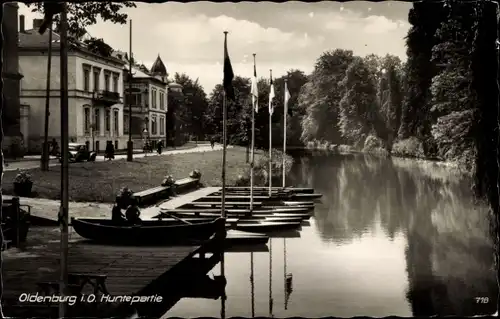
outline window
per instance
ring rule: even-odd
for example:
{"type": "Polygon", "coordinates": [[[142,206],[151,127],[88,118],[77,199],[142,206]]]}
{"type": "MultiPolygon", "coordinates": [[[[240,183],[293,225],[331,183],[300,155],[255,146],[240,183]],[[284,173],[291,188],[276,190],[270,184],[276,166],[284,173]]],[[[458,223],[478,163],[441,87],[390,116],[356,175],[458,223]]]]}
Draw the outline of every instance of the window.
{"type": "Polygon", "coordinates": [[[124,132],[125,133],[129,133],[129,120],[130,118],[128,114],[124,114],[123,118],[124,132]]]}
{"type": "Polygon", "coordinates": [[[100,109],[94,109],[94,124],[93,126],[96,133],[97,131],[97,134],[100,130],[100,109]]]}
{"type": "Polygon", "coordinates": [[[118,134],[119,132],[119,110],[117,109],[116,108],[113,112],[114,130],[115,134],[118,134]]]}
{"type": "Polygon", "coordinates": [[[99,86],[100,82],[99,84],[100,71],[98,70],[94,70],[94,91],[99,91],[99,86]]]}
{"type": "Polygon", "coordinates": [[[109,73],[105,73],[104,75],[105,87],[105,91],[110,91],[110,75],[109,73]]]}
{"type": "Polygon", "coordinates": [[[84,130],[85,134],[89,134],[90,133],[91,121],[90,123],[91,119],[90,109],[89,107],[85,107],[84,110],[84,130]]]}
{"type": "Polygon", "coordinates": [[[165,109],[164,100],[164,92],[160,91],[159,95],[160,103],[160,109],[163,110],[165,109]]]}
{"type": "Polygon", "coordinates": [[[140,92],[137,94],[127,94],[125,100],[126,98],[126,104],[128,105],[130,102],[131,100],[132,105],[136,106],[140,106],[142,101],[140,92]]]}
{"type": "Polygon", "coordinates": [[[155,115],[153,115],[151,121],[151,133],[152,135],[156,135],[157,133],[157,116],[155,115]]]}
{"type": "Polygon", "coordinates": [[[113,78],[113,90],[114,92],[118,92],[119,77],[118,75],[114,75],[113,78]]]}
{"type": "Polygon", "coordinates": [[[83,70],[84,82],[84,91],[89,92],[90,90],[90,70],[88,68],[84,68],[83,70]]]}
{"type": "Polygon", "coordinates": [[[155,109],[156,109],[157,104],[157,100],[156,89],[153,89],[152,92],[152,108],[155,109]]]}
{"type": "Polygon", "coordinates": [[[106,132],[110,132],[110,125],[111,127],[110,118],[111,114],[110,110],[106,110],[105,113],[105,130],[106,132]]]}
{"type": "Polygon", "coordinates": [[[160,119],[159,126],[160,124],[160,135],[162,135],[162,137],[165,133],[165,117],[161,116],[160,119]]]}

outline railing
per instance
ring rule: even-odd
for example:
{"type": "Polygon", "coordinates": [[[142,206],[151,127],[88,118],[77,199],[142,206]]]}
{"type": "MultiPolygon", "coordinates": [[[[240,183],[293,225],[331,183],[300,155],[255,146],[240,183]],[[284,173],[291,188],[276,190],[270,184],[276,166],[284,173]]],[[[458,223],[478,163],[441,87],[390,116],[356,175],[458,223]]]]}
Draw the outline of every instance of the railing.
{"type": "Polygon", "coordinates": [[[94,98],[97,100],[111,102],[117,103],[121,102],[120,94],[118,92],[114,92],[105,90],[102,90],[94,92],[94,98]]]}

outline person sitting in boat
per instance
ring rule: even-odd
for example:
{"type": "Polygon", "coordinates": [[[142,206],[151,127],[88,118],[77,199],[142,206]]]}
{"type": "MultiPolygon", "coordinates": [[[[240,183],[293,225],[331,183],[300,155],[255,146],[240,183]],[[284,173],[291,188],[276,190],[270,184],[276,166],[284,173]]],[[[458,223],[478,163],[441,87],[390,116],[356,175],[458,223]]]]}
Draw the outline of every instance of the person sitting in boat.
{"type": "Polygon", "coordinates": [[[125,215],[126,218],[128,222],[132,224],[136,224],[141,223],[140,215],[140,211],[136,199],[132,197],[130,200],[130,204],[126,210],[125,215]]]}
{"type": "Polygon", "coordinates": [[[119,206],[115,204],[112,209],[112,221],[119,224],[123,223],[127,221],[119,206]]]}

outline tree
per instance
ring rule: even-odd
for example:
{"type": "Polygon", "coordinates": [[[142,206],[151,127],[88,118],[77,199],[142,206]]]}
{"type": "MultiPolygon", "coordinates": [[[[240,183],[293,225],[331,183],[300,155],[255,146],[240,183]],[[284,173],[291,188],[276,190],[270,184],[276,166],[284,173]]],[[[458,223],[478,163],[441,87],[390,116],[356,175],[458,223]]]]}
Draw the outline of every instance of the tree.
{"type": "Polygon", "coordinates": [[[349,66],[346,72],[345,78],[341,81],[340,85],[344,94],[340,102],[339,126],[341,134],[345,140],[357,146],[363,145],[368,134],[375,134],[375,122],[377,110],[375,81],[375,77],[369,67],[362,58],[355,57],[353,61],[349,66]]]}
{"type": "MultiPolygon", "coordinates": [[[[104,21],[109,21],[116,24],[127,24],[128,14],[121,12],[122,9],[127,8],[135,8],[136,6],[134,2],[126,1],[122,2],[100,1],[94,2],[68,2],[67,4],[68,35],[75,39],[80,39],[87,33],[86,28],[97,23],[97,18],[100,18],[104,21]]],[[[32,12],[37,12],[44,13],[44,2],[37,2],[33,3],[26,3],[27,6],[32,8],[32,12]]],[[[60,18],[57,14],[53,19],[55,23],[54,31],[58,34],[60,26],[60,18]]]]}
{"type": "Polygon", "coordinates": [[[327,141],[331,143],[342,143],[342,138],[338,126],[339,104],[342,95],[340,90],[339,83],[344,77],[349,64],[353,61],[353,51],[338,49],[337,50],[325,52],[316,61],[315,68],[309,79],[310,84],[305,87],[303,92],[305,96],[299,99],[306,111],[302,123],[302,141],[306,142],[314,139],[327,141]]]}
{"type": "MultiPolygon", "coordinates": [[[[241,145],[245,143],[243,136],[247,134],[246,131],[242,131],[241,121],[242,115],[242,110],[245,105],[249,104],[250,84],[250,79],[237,76],[233,80],[233,85],[235,92],[235,101],[227,101],[227,130],[228,142],[235,144],[241,145]]],[[[223,86],[218,84],[217,84],[210,95],[208,102],[208,106],[203,118],[204,118],[206,129],[210,135],[222,136],[223,130],[222,123],[223,125],[223,86]]]]}
{"type": "Polygon", "coordinates": [[[407,52],[408,59],[406,77],[408,92],[407,90],[403,105],[401,124],[398,134],[399,139],[406,139],[411,136],[415,136],[424,142],[424,151],[429,154],[433,152],[433,143],[431,134],[430,101],[430,91],[431,79],[436,73],[435,65],[431,60],[432,48],[435,43],[434,35],[441,22],[445,19],[443,8],[443,4],[439,2],[418,2],[413,4],[413,8],[409,11],[409,21],[412,26],[410,29],[406,38],[407,52]]]}
{"type": "Polygon", "coordinates": [[[403,92],[402,81],[402,68],[400,59],[397,56],[387,55],[381,60],[381,67],[384,72],[380,75],[378,90],[377,94],[379,107],[378,115],[380,120],[376,127],[377,134],[386,141],[390,148],[397,135],[401,122],[403,92]]]}
{"type": "Polygon", "coordinates": [[[178,110],[179,114],[186,126],[185,131],[191,135],[197,136],[198,139],[203,138],[203,117],[204,113],[207,109],[208,105],[206,94],[197,79],[193,81],[188,75],[176,73],[174,76],[174,81],[182,86],[183,98],[178,110]]]}

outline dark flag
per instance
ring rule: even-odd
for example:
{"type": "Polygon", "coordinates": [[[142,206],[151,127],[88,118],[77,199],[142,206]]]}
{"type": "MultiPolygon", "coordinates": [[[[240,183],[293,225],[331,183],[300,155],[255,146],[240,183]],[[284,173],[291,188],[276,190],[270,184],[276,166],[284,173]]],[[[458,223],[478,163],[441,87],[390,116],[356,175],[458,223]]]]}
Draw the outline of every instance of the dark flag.
{"type": "Polygon", "coordinates": [[[235,99],[234,89],[232,83],[232,81],[234,77],[234,75],[227,48],[227,32],[225,32],[224,49],[224,67],[223,71],[224,75],[223,81],[223,85],[226,95],[226,97],[234,101],[235,99]]]}
{"type": "Polygon", "coordinates": [[[39,32],[40,34],[44,34],[45,32],[53,22],[53,19],[54,15],[61,13],[62,9],[62,3],[56,2],[44,2],[43,6],[44,8],[44,18],[42,23],[39,28],[39,32]]]}

